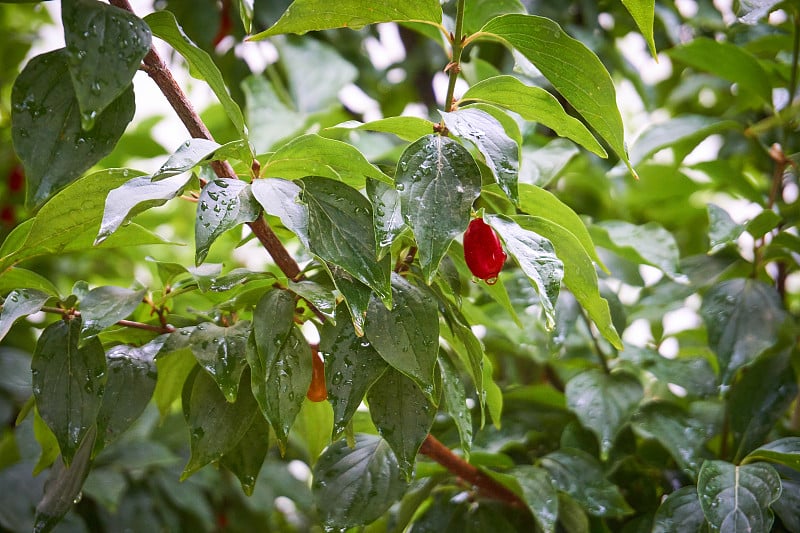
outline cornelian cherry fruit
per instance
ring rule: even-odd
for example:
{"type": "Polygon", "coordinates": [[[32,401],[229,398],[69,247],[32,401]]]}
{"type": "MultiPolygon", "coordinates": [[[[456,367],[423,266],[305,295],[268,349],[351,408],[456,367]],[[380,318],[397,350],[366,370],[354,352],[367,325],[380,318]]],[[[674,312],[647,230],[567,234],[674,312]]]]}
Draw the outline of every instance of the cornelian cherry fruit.
{"type": "Polygon", "coordinates": [[[312,345],[312,379],[307,392],[307,398],[311,401],[316,402],[320,402],[327,399],[327,391],[325,379],[324,365],[324,361],[315,346],[312,345]]]}
{"type": "Polygon", "coordinates": [[[463,237],[464,253],[466,263],[473,275],[490,283],[494,283],[506,260],[507,256],[495,231],[480,218],[476,218],[471,221],[463,237]]]}

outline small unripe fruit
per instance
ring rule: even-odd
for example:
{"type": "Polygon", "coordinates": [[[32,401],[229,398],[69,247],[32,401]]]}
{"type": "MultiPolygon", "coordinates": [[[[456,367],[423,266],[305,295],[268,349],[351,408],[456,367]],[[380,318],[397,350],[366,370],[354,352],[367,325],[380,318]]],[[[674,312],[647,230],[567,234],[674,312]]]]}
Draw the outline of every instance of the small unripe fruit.
{"type": "Polygon", "coordinates": [[[498,274],[502,269],[507,257],[500,241],[495,231],[480,218],[471,221],[464,235],[463,241],[465,261],[473,275],[492,284],[496,282],[498,274]]]}
{"type": "Polygon", "coordinates": [[[316,346],[312,345],[312,379],[307,392],[307,398],[311,401],[316,402],[320,402],[327,399],[327,391],[325,379],[324,361],[316,346]]]}

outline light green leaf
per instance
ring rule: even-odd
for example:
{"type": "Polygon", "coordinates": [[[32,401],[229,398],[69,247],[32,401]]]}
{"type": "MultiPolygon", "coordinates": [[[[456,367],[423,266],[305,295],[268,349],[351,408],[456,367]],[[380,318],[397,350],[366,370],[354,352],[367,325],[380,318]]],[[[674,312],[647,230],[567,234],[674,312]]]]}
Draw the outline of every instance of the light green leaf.
{"type": "Polygon", "coordinates": [[[468,33],[473,33],[478,31],[486,22],[495,17],[502,14],[513,13],[525,13],[527,12],[523,3],[519,0],[494,0],[490,1],[480,1],[466,2],[464,10],[464,31],[468,33]]]}
{"type": "Polygon", "coordinates": [[[198,199],[195,226],[195,240],[196,248],[195,261],[196,265],[201,264],[205,259],[213,242],[223,233],[244,223],[255,221],[260,215],[260,207],[253,196],[249,183],[236,179],[215,179],[208,182],[202,190],[198,199]]]}
{"type": "Polygon", "coordinates": [[[278,21],[269,29],[250,37],[249,40],[259,40],[271,36],[286,33],[303,34],[310,31],[345,27],[358,30],[365,25],[384,22],[403,22],[408,21],[423,22],[436,25],[442,21],[442,10],[438,0],[420,0],[413,2],[374,3],[368,0],[342,0],[333,5],[325,0],[295,0],[278,21]]]}
{"type": "Polygon", "coordinates": [[[606,248],[635,263],[650,265],[660,269],[673,280],[680,277],[678,273],[679,253],[677,244],[673,236],[659,224],[651,222],[639,226],[623,221],[603,221],[589,226],[589,231],[596,245],[606,248]]]}
{"type": "Polygon", "coordinates": [[[660,150],[670,147],[675,153],[675,162],[679,163],[703,140],[713,134],[724,132],[728,130],[742,128],[738,122],[731,120],[720,120],[716,117],[709,117],[698,115],[682,115],[663,122],[651,125],[638,136],[631,149],[630,156],[632,164],[638,165],[660,150]]]}
{"type": "Polygon", "coordinates": [[[724,209],[710,202],[707,206],[709,222],[709,253],[715,253],[735,243],[744,230],[743,226],[736,223],[724,209]]]}
{"type": "Polygon", "coordinates": [[[8,294],[0,310],[0,341],[4,338],[10,330],[15,321],[25,316],[38,312],[51,296],[36,289],[16,289],[8,294]]]}
{"type": "Polygon", "coordinates": [[[252,143],[257,154],[262,154],[268,152],[282,140],[287,140],[302,127],[306,119],[305,115],[292,109],[281,100],[273,86],[263,75],[251,75],[244,79],[241,86],[245,96],[246,106],[246,117],[252,143]]]}
{"type": "Polygon", "coordinates": [[[336,133],[342,131],[361,130],[394,134],[401,139],[407,141],[412,142],[428,134],[433,133],[435,124],[429,120],[417,117],[409,116],[395,116],[364,123],[353,120],[341,123],[331,127],[326,128],[324,132],[336,133]]]}
{"type": "Polygon", "coordinates": [[[58,289],[54,286],[52,282],[33,271],[16,267],[11,267],[0,273],[0,294],[5,294],[14,289],[21,288],[25,288],[42,292],[52,296],[59,296],[58,289]]]}
{"type": "Polygon", "coordinates": [[[647,44],[653,57],[657,60],[657,52],[654,40],[653,32],[655,0],[621,0],[623,4],[632,16],[647,44]]]}
{"type": "Polygon", "coordinates": [[[246,366],[245,354],[247,341],[251,328],[249,321],[241,321],[229,327],[221,327],[209,322],[199,324],[189,336],[189,346],[198,362],[214,380],[228,402],[236,402],[242,373],[246,366]]]}

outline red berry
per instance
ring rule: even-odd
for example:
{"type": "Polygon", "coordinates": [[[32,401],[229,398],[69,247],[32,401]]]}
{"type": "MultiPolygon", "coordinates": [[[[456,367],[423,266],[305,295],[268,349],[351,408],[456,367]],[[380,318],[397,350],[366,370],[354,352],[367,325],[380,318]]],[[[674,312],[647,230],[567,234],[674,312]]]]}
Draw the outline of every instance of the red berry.
{"type": "Polygon", "coordinates": [[[473,275],[490,283],[494,283],[506,260],[507,256],[495,231],[481,219],[479,218],[471,221],[464,235],[463,242],[466,263],[473,275]]]}
{"type": "Polygon", "coordinates": [[[24,184],[24,175],[22,167],[16,164],[8,175],[8,188],[11,193],[16,193],[22,191],[24,184]]]}
{"type": "Polygon", "coordinates": [[[15,217],[14,207],[10,205],[5,205],[0,210],[0,223],[8,227],[14,226],[16,221],[16,215],[15,217]]]}
{"type": "Polygon", "coordinates": [[[327,399],[327,392],[324,369],[324,361],[322,357],[318,352],[315,346],[312,345],[312,379],[307,392],[307,398],[311,401],[316,402],[320,402],[327,399]]]}

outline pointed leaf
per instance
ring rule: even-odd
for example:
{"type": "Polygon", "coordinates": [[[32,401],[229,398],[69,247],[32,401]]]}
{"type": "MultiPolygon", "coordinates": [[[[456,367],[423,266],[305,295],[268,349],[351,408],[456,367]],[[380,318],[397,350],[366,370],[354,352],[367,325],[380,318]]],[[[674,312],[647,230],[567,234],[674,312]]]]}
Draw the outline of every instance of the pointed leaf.
{"type": "Polygon", "coordinates": [[[770,531],[773,521],[773,515],[769,506],[779,498],[781,491],[781,479],[771,466],[765,463],[755,463],[742,466],[736,466],[727,462],[714,460],[704,462],[698,476],[697,492],[704,515],[712,527],[718,530],[735,533],[742,532],[765,533],[770,531]]]}
{"type": "Polygon", "coordinates": [[[455,366],[448,357],[441,357],[438,361],[442,377],[442,397],[444,401],[444,408],[453,420],[459,435],[461,448],[467,461],[470,453],[472,442],[472,420],[471,413],[467,405],[467,400],[465,390],[455,366]]]}
{"type": "Polygon", "coordinates": [[[372,292],[370,288],[352,277],[343,269],[335,265],[327,265],[330,271],[335,285],[337,289],[342,295],[347,304],[347,308],[351,316],[356,335],[360,337],[364,337],[364,327],[366,320],[368,309],[372,296],[372,292]]]}
{"type": "Polygon", "coordinates": [[[311,252],[325,260],[338,265],[358,280],[367,285],[385,302],[391,302],[389,269],[391,268],[389,256],[378,262],[375,258],[375,236],[373,222],[372,207],[367,199],[356,190],[342,183],[329,179],[318,177],[303,178],[303,200],[309,207],[309,243],[311,252]]]}
{"type": "Polygon", "coordinates": [[[707,529],[707,523],[701,506],[696,487],[692,486],[683,487],[672,493],[661,503],[654,519],[652,533],[671,533],[678,531],[689,533],[705,533],[707,529]]]}
{"type": "Polygon", "coordinates": [[[654,0],[622,0],[622,2],[633,18],[636,23],[650,50],[652,56],[657,59],[657,53],[653,33],[655,2],[654,0]]]}
{"type": "Polygon", "coordinates": [[[61,18],[63,25],[70,74],[86,129],[91,129],[98,115],[130,86],[134,75],[151,45],[151,29],[139,18],[130,12],[95,0],[69,0],[62,2],[61,18]]]}
{"type": "Polygon", "coordinates": [[[363,123],[353,120],[344,122],[331,127],[325,128],[324,132],[329,132],[333,133],[343,131],[357,130],[378,132],[394,134],[401,139],[410,142],[416,141],[417,139],[433,132],[435,124],[429,120],[417,117],[409,116],[394,116],[363,123]]]}
{"type": "Polygon", "coordinates": [[[91,290],[80,302],[81,313],[84,323],[82,334],[84,338],[95,335],[104,329],[129,316],[142,302],[147,290],[143,289],[136,291],[119,287],[109,286],[103,286],[91,290]]]}
{"type": "Polygon", "coordinates": [[[414,232],[417,242],[423,274],[429,284],[451,242],[466,230],[469,222],[471,205],[479,195],[481,182],[480,171],[468,151],[452,139],[438,135],[427,135],[406,148],[399,160],[397,172],[395,176],[396,188],[400,193],[403,216],[414,232]]]}
{"type": "Polygon", "coordinates": [[[709,253],[714,253],[727,247],[735,245],[737,240],[744,230],[743,226],[736,223],[724,209],[710,202],[707,207],[709,222],[709,253]]]}
{"type": "Polygon", "coordinates": [[[401,471],[410,481],[417,452],[430,430],[437,410],[431,405],[426,397],[414,382],[392,368],[388,368],[370,389],[367,396],[372,419],[380,434],[389,444],[394,451],[401,471]]]}
{"type": "Polygon", "coordinates": [[[198,201],[197,216],[195,226],[196,256],[195,260],[197,265],[201,264],[205,259],[212,243],[224,232],[241,224],[256,220],[260,214],[260,208],[250,190],[250,185],[243,181],[236,179],[215,179],[208,182],[201,192],[198,201]]]}
{"type": "Polygon", "coordinates": [[[178,148],[158,170],[152,176],[152,181],[158,181],[184,173],[190,170],[213,155],[221,146],[214,141],[202,138],[191,138],[179,146],[178,148]]]}
{"type": "Polygon", "coordinates": [[[702,446],[710,436],[702,423],[688,414],[685,410],[674,404],[663,402],[651,402],[641,407],[632,417],[632,425],[636,433],[644,437],[654,439],[668,451],[683,470],[692,477],[696,476],[700,466],[701,452],[702,446]]]}
{"type": "Polygon", "coordinates": [[[796,437],[785,437],[772,442],[758,448],[752,452],[744,459],[743,463],[749,463],[757,461],[768,461],[787,466],[800,471],[800,438],[796,437]]]}
{"type": "Polygon", "coordinates": [[[345,0],[337,2],[335,7],[325,0],[295,0],[278,21],[269,29],[250,37],[249,40],[259,40],[274,35],[289,33],[303,34],[309,31],[346,27],[358,29],[368,24],[387,22],[398,22],[413,21],[437,24],[442,21],[442,9],[437,0],[422,0],[411,2],[376,3],[365,0],[345,0]]]}
{"type": "Polygon", "coordinates": [[[317,508],[326,527],[342,529],[359,526],[372,522],[385,513],[407,490],[408,484],[401,472],[397,459],[386,441],[378,436],[359,434],[355,438],[355,446],[350,448],[344,440],[338,441],[329,446],[319,459],[313,470],[312,494],[317,508]]]}
{"type": "Polygon", "coordinates": [[[436,303],[427,292],[413,285],[405,278],[397,274],[392,274],[392,309],[388,310],[381,302],[374,298],[370,303],[367,316],[366,329],[366,337],[387,363],[413,380],[429,398],[432,398],[434,386],[434,373],[438,352],[439,323],[436,303]]]}
{"type": "Polygon", "coordinates": [[[262,179],[254,180],[251,185],[252,194],[261,205],[267,214],[278,217],[283,225],[297,236],[305,247],[309,249],[308,224],[308,207],[301,201],[302,189],[297,183],[277,178],[262,179]]]}
{"type": "Polygon", "coordinates": [[[582,122],[566,113],[561,105],[554,96],[542,88],[526,85],[513,76],[503,75],[483,80],[470,87],[462,97],[462,101],[478,101],[497,105],[519,114],[523,119],[539,123],[555,131],[558,135],[569,139],[601,157],[607,157],[608,154],[582,122]]]}
{"type": "Polygon", "coordinates": [[[503,215],[488,215],[483,218],[497,232],[504,243],[507,252],[515,258],[537,292],[545,316],[547,329],[552,329],[555,324],[555,306],[564,272],[564,265],[556,255],[551,242],[537,234],[521,227],[517,222],[503,215]]]}
{"type": "Polygon", "coordinates": [[[242,373],[246,366],[246,346],[251,327],[249,321],[241,321],[230,327],[222,327],[210,322],[199,324],[194,330],[189,338],[189,345],[198,362],[214,380],[228,402],[236,402],[242,373]]]}
{"type": "Polygon", "coordinates": [[[396,189],[384,183],[369,178],[366,183],[366,193],[374,208],[373,215],[376,238],[377,255],[379,260],[390,251],[393,241],[403,230],[406,226],[402,216],[400,197],[396,189]]]}
{"type": "Polygon", "coordinates": [[[102,346],[96,338],[90,339],[80,350],[78,346],[81,328],[81,317],[75,317],[70,320],[59,320],[46,328],[38,340],[31,363],[33,379],[33,390],[38,411],[56,437],[66,464],[71,462],[90,428],[95,424],[102,400],[106,379],[106,361],[102,346]]]}
{"type": "Polygon", "coordinates": [[[456,136],[472,142],[484,157],[485,162],[491,171],[497,183],[513,202],[518,198],[517,178],[519,172],[520,146],[506,134],[502,124],[488,113],[479,109],[467,108],[448,113],[440,112],[446,127],[456,136]]]}
{"type": "Polygon", "coordinates": [[[319,283],[307,280],[296,282],[289,280],[288,285],[288,290],[299,296],[311,304],[323,315],[330,321],[335,322],[335,317],[336,297],[334,293],[330,288],[319,283]]]}
{"type": "Polygon", "coordinates": [[[69,77],[66,49],[60,49],[32,58],[16,79],[12,92],[12,138],[15,150],[24,164],[29,204],[40,204],[64,186],[74,181],[92,166],[111,152],[133,116],[135,107],[133,91],[130,86],[97,116],[94,127],[89,131],[83,131],[75,92],[69,77]]]}
{"type": "Polygon", "coordinates": [[[666,148],[672,148],[676,153],[675,159],[677,163],[681,162],[701,141],[713,134],[741,128],[738,122],[731,120],[721,120],[717,117],[713,118],[699,115],[683,115],[666,121],[648,126],[637,138],[631,149],[631,163],[637,165],[660,150],[666,148]]]}
{"type": "Polygon", "coordinates": [[[9,293],[3,303],[0,314],[0,340],[2,340],[10,330],[15,321],[25,316],[38,312],[51,296],[43,292],[33,289],[17,289],[9,293]]]}
{"type": "Polygon", "coordinates": [[[251,496],[255,488],[256,481],[269,449],[269,441],[270,429],[268,423],[260,414],[256,414],[249,429],[233,449],[225,453],[220,462],[224,467],[237,476],[246,495],[251,496]]]}
{"type": "Polygon", "coordinates": [[[658,268],[673,279],[680,277],[678,273],[679,253],[677,244],[673,236],[661,226],[653,222],[638,226],[624,221],[603,221],[590,226],[589,231],[596,245],[606,248],[638,264],[646,264],[658,268]]]}
{"type": "Polygon", "coordinates": [[[520,491],[523,499],[532,513],[536,522],[545,533],[555,533],[556,525],[559,512],[559,500],[557,491],[551,482],[549,473],[540,467],[523,465],[514,468],[511,473],[520,487],[520,491]]]}
{"type": "Polygon", "coordinates": [[[610,76],[598,57],[579,41],[566,34],[556,22],[542,17],[517,14],[509,14],[496,17],[487,23],[481,30],[489,38],[495,38],[517,50],[537,67],[552,84],[610,146],[617,155],[628,167],[635,174],[629,162],[625,147],[623,126],[620,113],[616,104],[616,92],[610,76]]]}
{"type": "MultiPolygon", "coordinates": [[[[39,274],[30,270],[17,267],[10,267],[0,273],[0,294],[8,293],[10,291],[23,287],[27,289],[42,292],[52,296],[58,296],[59,292],[52,282],[39,274]]],[[[0,262],[2,262],[2,255],[0,255],[0,262]]]]}

